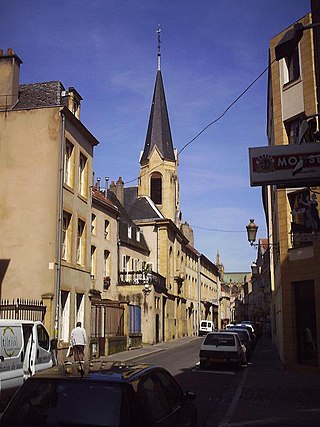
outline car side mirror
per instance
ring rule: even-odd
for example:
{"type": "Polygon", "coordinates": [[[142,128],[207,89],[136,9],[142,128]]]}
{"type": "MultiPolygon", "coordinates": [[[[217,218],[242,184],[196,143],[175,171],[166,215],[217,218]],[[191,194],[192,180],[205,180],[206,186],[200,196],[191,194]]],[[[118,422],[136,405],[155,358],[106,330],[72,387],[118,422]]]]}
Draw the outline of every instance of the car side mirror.
{"type": "Polygon", "coordinates": [[[195,399],[196,401],[196,394],[194,392],[190,391],[185,391],[184,393],[184,397],[188,400],[194,401],[195,399]]]}

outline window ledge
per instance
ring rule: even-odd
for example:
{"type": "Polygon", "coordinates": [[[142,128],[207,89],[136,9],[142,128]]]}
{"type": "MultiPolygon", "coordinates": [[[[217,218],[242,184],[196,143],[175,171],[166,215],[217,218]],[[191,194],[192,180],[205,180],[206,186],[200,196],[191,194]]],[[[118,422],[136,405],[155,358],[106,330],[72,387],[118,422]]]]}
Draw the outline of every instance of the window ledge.
{"type": "Polygon", "coordinates": [[[86,266],[71,262],[71,261],[61,259],[63,260],[61,260],[62,266],[63,266],[70,269],[82,272],[87,273],[90,275],[90,271],[86,266]]]}
{"type": "Polygon", "coordinates": [[[79,193],[78,194],[78,198],[83,201],[83,202],[88,203],[88,201],[87,197],[79,193]]]}
{"type": "Polygon", "coordinates": [[[292,87],[293,87],[298,84],[302,81],[301,78],[301,76],[300,76],[296,79],[288,82],[283,85],[283,91],[290,89],[292,87]]]}
{"type": "Polygon", "coordinates": [[[67,184],[65,182],[63,185],[64,190],[65,189],[73,194],[74,194],[74,189],[67,184]]]}

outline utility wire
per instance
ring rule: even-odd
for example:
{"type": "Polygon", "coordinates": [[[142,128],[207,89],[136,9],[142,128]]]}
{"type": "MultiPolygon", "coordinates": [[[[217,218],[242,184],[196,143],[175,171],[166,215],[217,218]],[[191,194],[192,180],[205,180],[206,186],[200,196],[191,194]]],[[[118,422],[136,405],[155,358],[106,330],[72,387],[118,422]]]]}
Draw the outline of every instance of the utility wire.
{"type": "Polygon", "coordinates": [[[236,104],[238,100],[240,100],[243,95],[258,81],[275,61],[275,59],[274,59],[271,64],[266,67],[259,75],[255,80],[251,82],[243,92],[228,106],[223,113],[214,120],[204,127],[196,136],[183,146],[181,150],[177,154],[181,154],[185,148],[186,148],[200,136],[207,129],[212,125],[216,123],[221,119],[222,119],[227,112],[232,108],[232,106],[236,104]]]}
{"type": "MultiPolygon", "coordinates": [[[[193,228],[200,229],[208,231],[218,232],[231,233],[245,233],[248,231],[244,230],[228,230],[220,229],[210,228],[193,225],[191,224],[190,226],[193,228]]],[[[263,231],[267,229],[264,229],[259,227],[260,231],[263,231]]]]}
{"type": "Polygon", "coordinates": [[[193,228],[205,230],[209,231],[218,232],[235,233],[246,233],[246,230],[227,230],[211,228],[204,227],[193,225],[189,225],[193,228]]]}

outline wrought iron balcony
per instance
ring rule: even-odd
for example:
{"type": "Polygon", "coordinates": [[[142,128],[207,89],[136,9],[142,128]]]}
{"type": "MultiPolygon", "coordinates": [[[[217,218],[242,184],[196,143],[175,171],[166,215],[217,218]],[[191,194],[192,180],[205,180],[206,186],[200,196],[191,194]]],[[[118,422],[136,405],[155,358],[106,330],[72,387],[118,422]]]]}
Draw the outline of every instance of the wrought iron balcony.
{"type": "Polygon", "coordinates": [[[165,277],[164,277],[157,273],[152,271],[148,273],[141,271],[123,271],[119,273],[119,285],[144,285],[147,283],[164,287],[166,282],[165,277]]]}

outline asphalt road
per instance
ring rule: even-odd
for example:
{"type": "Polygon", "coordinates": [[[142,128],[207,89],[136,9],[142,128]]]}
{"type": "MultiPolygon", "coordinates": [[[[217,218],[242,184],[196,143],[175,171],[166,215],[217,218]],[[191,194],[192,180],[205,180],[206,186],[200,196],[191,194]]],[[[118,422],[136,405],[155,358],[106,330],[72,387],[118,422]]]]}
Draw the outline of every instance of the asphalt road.
{"type": "Polygon", "coordinates": [[[136,359],[138,361],[160,365],[166,368],[177,380],[184,390],[194,391],[196,394],[196,405],[198,409],[198,423],[199,427],[210,427],[222,425],[225,418],[232,409],[233,403],[237,397],[237,392],[241,385],[241,381],[245,373],[246,368],[239,369],[226,366],[215,367],[210,369],[200,369],[198,365],[199,357],[199,349],[203,339],[199,338],[178,348],[174,348],[152,354],[136,359]]]}

